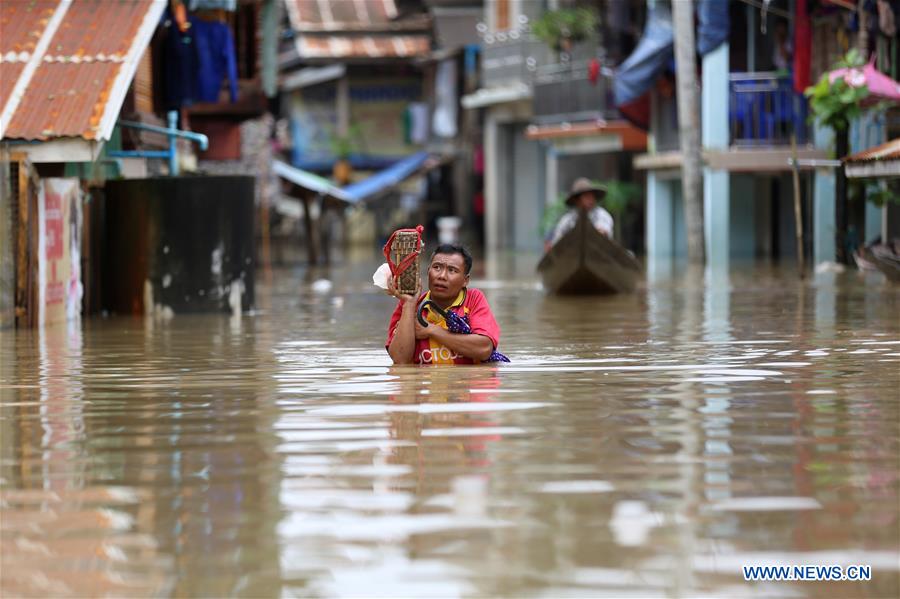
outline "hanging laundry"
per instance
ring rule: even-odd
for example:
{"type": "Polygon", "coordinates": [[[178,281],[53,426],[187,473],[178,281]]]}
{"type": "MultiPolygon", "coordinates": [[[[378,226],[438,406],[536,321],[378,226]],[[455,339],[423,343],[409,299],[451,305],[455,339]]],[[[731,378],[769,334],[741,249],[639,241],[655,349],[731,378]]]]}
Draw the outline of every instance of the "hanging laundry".
{"type": "Polygon", "coordinates": [[[187,27],[183,33],[175,23],[174,19],[169,19],[173,24],[168,27],[164,43],[164,76],[166,105],[167,109],[178,109],[184,106],[190,106],[194,101],[197,95],[197,67],[196,50],[191,29],[187,27]]]}
{"type": "Polygon", "coordinates": [[[592,85],[596,85],[598,81],[601,68],[600,62],[595,58],[589,62],[588,71],[588,79],[592,85]]]}
{"type": "Polygon", "coordinates": [[[230,12],[236,11],[237,7],[237,0],[187,0],[189,11],[194,12],[200,10],[224,10],[230,12]]]}
{"type": "Polygon", "coordinates": [[[409,103],[408,112],[410,116],[410,143],[420,145],[427,143],[429,131],[428,114],[428,104],[420,102],[409,103]]]}
{"type": "Polygon", "coordinates": [[[234,40],[229,26],[224,23],[205,21],[191,16],[191,30],[196,48],[197,66],[197,101],[208,102],[218,102],[223,78],[228,77],[231,102],[237,102],[237,69],[234,40]]]}
{"type": "Polygon", "coordinates": [[[457,109],[458,105],[457,86],[457,73],[456,62],[452,59],[442,60],[438,67],[435,82],[435,95],[437,99],[433,117],[432,128],[436,135],[446,138],[455,137],[457,130],[457,109]]]}
{"type": "Polygon", "coordinates": [[[796,93],[801,93],[812,84],[811,72],[812,50],[812,32],[810,18],[807,9],[807,0],[796,0],[795,8],[794,29],[793,85],[796,93]]]}

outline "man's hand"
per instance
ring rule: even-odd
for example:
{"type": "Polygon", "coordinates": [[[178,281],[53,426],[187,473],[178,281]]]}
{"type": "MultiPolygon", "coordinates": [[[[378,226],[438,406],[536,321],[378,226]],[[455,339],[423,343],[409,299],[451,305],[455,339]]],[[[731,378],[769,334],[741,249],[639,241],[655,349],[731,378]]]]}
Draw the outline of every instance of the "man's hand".
{"type": "Polygon", "coordinates": [[[434,324],[430,323],[426,326],[421,325],[421,323],[416,318],[415,327],[415,336],[417,340],[427,339],[433,337],[435,329],[441,328],[434,324]]]}
{"type": "Polygon", "coordinates": [[[401,301],[405,310],[410,304],[414,309],[421,287],[421,283],[417,281],[416,292],[412,295],[401,294],[399,290],[396,287],[393,276],[390,276],[388,282],[387,293],[401,301]]]}

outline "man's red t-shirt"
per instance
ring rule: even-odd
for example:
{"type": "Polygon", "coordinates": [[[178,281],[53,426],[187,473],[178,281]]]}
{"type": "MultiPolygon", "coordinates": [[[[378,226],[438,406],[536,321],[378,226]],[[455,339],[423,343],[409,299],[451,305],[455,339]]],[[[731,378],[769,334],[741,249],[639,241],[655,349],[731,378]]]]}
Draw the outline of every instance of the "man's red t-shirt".
{"type": "MultiPolygon", "coordinates": [[[[492,341],[495,350],[499,345],[500,329],[482,292],[477,289],[463,289],[450,309],[460,316],[468,318],[472,334],[484,335],[492,341]]],[[[416,340],[414,356],[414,364],[446,364],[469,365],[479,363],[471,358],[460,355],[433,339],[416,340]]],[[[390,345],[402,313],[402,304],[398,302],[389,325],[386,349],[390,345]]],[[[446,329],[447,325],[442,317],[427,308],[423,310],[428,321],[446,329]]],[[[419,304],[430,294],[426,293],[418,297],[419,304]]]]}

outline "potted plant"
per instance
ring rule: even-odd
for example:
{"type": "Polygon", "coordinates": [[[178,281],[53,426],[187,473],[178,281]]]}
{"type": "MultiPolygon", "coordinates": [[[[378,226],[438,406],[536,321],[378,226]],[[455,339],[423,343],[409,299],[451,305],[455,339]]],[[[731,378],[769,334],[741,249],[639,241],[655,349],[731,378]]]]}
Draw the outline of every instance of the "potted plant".
{"type": "MultiPolygon", "coordinates": [[[[803,94],[809,99],[811,112],[810,122],[818,121],[834,131],[836,159],[844,159],[849,153],[849,130],[851,122],[861,116],[863,108],[862,104],[869,94],[867,85],[851,86],[843,76],[831,80],[830,71],[822,74],[818,82],[806,89],[803,94]]],[[[847,249],[848,235],[847,203],[848,199],[847,181],[843,167],[836,170],[835,200],[835,219],[836,251],[838,263],[850,264],[850,253],[847,249]]],[[[856,49],[852,49],[835,65],[833,69],[858,69],[866,63],[856,49]]]]}
{"type": "Polygon", "coordinates": [[[532,30],[533,34],[551,48],[558,54],[562,52],[569,53],[574,43],[580,42],[590,38],[594,35],[597,23],[597,16],[592,10],[585,8],[565,8],[546,12],[533,23],[532,30]]]}
{"type": "Polygon", "coordinates": [[[333,180],[338,184],[342,186],[350,182],[352,175],[352,167],[349,158],[356,150],[355,139],[359,138],[359,128],[355,125],[351,125],[346,135],[340,135],[334,132],[331,137],[330,144],[332,153],[335,158],[335,162],[333,166],[332,175],[333,180]]]}

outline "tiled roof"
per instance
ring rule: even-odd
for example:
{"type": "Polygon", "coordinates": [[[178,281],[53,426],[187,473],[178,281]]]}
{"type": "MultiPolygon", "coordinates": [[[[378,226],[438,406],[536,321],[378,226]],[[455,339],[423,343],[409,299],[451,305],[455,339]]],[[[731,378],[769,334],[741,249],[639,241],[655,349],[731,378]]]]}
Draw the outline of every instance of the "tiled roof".
{"type": "Polygon", "coordinates": [[[880,145],[865,150],[846,157],[844,163],[856,163],[869,162],[879,160],[896,160],[900,159],[900,137],[880,145]]]}
{"type": "Polygon", "coordinates": [[[285,0],[292,27],[296,33],[296,49],[301,58],[319,59],[336,58],[401,58],[427,55],[430,50],[431,43],[429,18],[425,15],[398,18],[398,12],[394,0],[347,0],[335,2],[300,0],[285,0]]]}
{"type": "Polygon", "coordinates": [[[44,140],[60,137],[71,137],[92,140],[108,139],[141,56],[148,44],[166,4],[164,0],[4,0],[0,4],[0,69],[4,84],[0,99],[0,134],[5,138],[44,140]]]}

